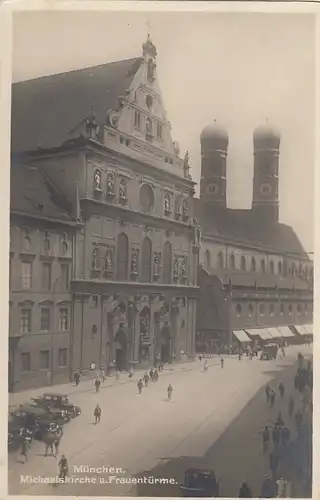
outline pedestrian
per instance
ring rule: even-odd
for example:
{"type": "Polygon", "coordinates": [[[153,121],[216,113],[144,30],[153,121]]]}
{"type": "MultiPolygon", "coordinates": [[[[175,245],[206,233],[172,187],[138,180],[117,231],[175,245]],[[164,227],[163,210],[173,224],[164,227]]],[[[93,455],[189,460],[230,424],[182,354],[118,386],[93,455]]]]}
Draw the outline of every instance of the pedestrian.
{"type": "Polygon", "coordinates": [[[266,475],[262,484],[260,496],[262,498],[274,498],[275,496],[275,488],[274,481],[267,475],[266,475]]]}
{"type": "Polygon", "coordinates": [[[171,400],[172,396],[173,389],[171,384],[170,383],[167,389],[168,399],[169,400],[171,400]]]}
{"type": "Polygon", "coordinates": [[[268,383],[265,388],[265,391],[267,403],[270,402],[271,389],[269,383],[268,383]]]}
{"type": "Polygon", "coordinates": [[[54,456],[57,457],[59,453],[59,449],[61,438],[57,438],[54,443],[55,451],[54,456]]]}
{"type": "Polygon", "coordinates": [[[208,364],[206,360],[204,363],[204,371],[206,372],[208,369],[208,364]]]}
{"type": "Polygon", "coordinates": [[[290,396],[288,407],[288,412],[290,417],[292,417],[294,410],[294,400],[292,396],[290,396]]]}
{"type": "Polygon", "coordinates": [[[99,392],[101,382],[100,379],[96,378],[95,383],[96,394],[98,392],[99,392]]]}
{"type": "Polygon", "coordinates": [[[77,371],[74,375],[74,379],[76,386],[79,385],[80,379],[80,373],[78,372],[77,371]]]}
{"type": "Polygon", "coordinates": [[[154,372],[152,368],[151,367],[149,374],[150,379],[152,382],[153,378],[154,372]]]}
{"type": "Polygon", "coordinates": [[[101,409],[99,405],[100,404],[97,404],[94,410],[94,414],[93,412],[95,419],[95,424],[100,423],[101,413],[101,409]]]}
{"type": "Polygon", "coordinates": [[[59,467],[59,482],[64,482],[67,476],[68,472],[68,463],[66,458],[64,454],[61,457],[61,458],[58,465],[59,467]]]}
{"type": "Polygon", "coordinates": [[[54,437],[52,436],[47,436],[45,441],[45,456],[49,455],[48,454],[49,448],[50,450],[52,455],[54,455],[54,447],[53,449],[54,443],[54,437]]]}
{"type": "Polygon", "coordinates": [[[265,426],[264,430],[262,434],[263,448],[263,452],[266,452],[269,444],[270,439],[270,435],[268,426],[265,426]]]}
{"type": "Polygon", "coordinates": [[[274,446],[276,448],[277,448],[280,442],[280,430],[278,425],[276,424],[273,429],[272,435],[274,446]]]}
{"type": "Polygon", "coordinates": [[[299,375],[297,372],[294,378],[294,387],[297,391],[298,390],[299,384],[299,375]]]}
{"type": "Polygon", "coordinates": [[[155,368],[153,376],[153,382],[157,382],[159,377],[158,372],[155,368]]]}
{"type": "Polygon", "coordinates": [[[22,462],[24,463],[28,461],[28,455],[29,443],[26,437],[24,435],[21,442],[21,452],[22,462]]]}
{"type": "Polygon", "coordinates": [[[274,390],[272,389],[270,393],[270,407],[273,407],[275,402],[275,399],[276,395],[274,390]]]}
{"type": "Polygon", "coordinates": [[[276,481],[277,497],[280,498],[285,498],[286,486],[286,481],[281,477],[280,479],[276,481]]]}
{"type": "Polygon", "coordinates": [[[269,459],[269,466],[273,476],[273,479],[275,479],[278,467],[278,457],[275,453],[271,453],[269,459]]]}
{"type": "Polygon", "coordinates": [[[105,382],[106,378],[105,370],[103,368],[101,372],[102,382],[105,382]]]}
{"type": "Polygon", "coordinates": [[[278,387],[280,394],[281,398],[285,397],[284,396],[285,390],[285,388],[282,382],[281,381],[278,387]]]}
{"type": "Polygon", "coordinates": [[[198,358],[201,363],[202,360],[202,356],[200,355],[199,354],[198,358]]]}
{"type": "Polygon", "coordinates": [[[240,487],[238,497],[241,498],[250,498],[252,497],[252,493],[251,490],[248,485],[246,481],[243,481],[240,487]]]}
{"type": "Polygon", "coordinates": [[[220,362],[222,370],[224,367],[224,360],[221,356],[220,362]]]}
{"type": "Polygon", "coordinates": [[[243,360],[242,359],[242,354],[240,351],[238,357],[239,361],[243,360]]]}
{"type": "Polygon", "coordinates": [[[143,378],[144,378],[145,387],[149,386],[148,385],[149,380],[149,376],[147,372],[146,371],[143,378]]]}
{"type": "Polygon", "coordinates": [[[290,433],[289,429],[285,426],[284,426],[281,431],[281,443],[284,448],[286,448],[290,440],[290,433]]]}
{"type": "Polygon", "coordinates": [[[137,384],[138,390],[140,395],[142,393],[143,383],[142,379],[140,378],[137,384]]]}

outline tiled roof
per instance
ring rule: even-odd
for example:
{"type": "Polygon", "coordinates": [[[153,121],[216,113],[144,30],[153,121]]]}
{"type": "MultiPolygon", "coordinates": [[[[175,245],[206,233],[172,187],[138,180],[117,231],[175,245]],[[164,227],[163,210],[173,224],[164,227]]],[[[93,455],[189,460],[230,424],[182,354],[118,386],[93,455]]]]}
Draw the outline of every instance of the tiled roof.
{"type": "Polygon", "coordinates": [[[50,218],[63,221],[71,221],[67,204],[61,194],[54,189],[45,178],[38,169],[24,166],[17,166],[15,165],[11,167],[10,190],[10,207],[11,211],[18,212],[35,216],[50,218]]]}
{"type": "Polygon", "coordinates": [[[303,255],[307,258],[305,251],[299,239],[291,227],[281,223],[275,223],[268,225],[261,224],[257,217],[254,217],[251,210],[225,209],[215,209],[204,204],[200,199],[195,199],[195,216],[200,224],[203,235],[214,236],[224,239],[230,240],[236,243],[242,243],[254,246],[263,246],[266,250],[303,255]]]}
{"type": "Polygon", "coordinates": [[[96,116],[96,124],[101,125],[105,124],[107,111],[118,107],[118,97],[124,95],[129,86],[141,63],[141,58],[132,59],[105,64],[17,83],[12,85],[12,105],[11,138],[12,152],[30,151],[39,148],[49,148],[59,146],[64,142],[79,136],[84,130],[84,122],[90,115],[93,109],[96,116]]]}

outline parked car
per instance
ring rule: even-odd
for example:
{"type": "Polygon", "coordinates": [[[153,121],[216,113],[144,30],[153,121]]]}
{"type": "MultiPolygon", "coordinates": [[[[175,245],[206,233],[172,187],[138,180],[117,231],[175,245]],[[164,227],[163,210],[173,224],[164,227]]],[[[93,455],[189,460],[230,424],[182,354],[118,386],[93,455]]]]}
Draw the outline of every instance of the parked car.
{"type": "Polygon", "coordinates": [[[217,479],[213,470],[192,469],[188,469],[185,473],[185,481],[183,485],[180,485],[180,489],[183,497],[219,497],[219,479],[217,479]]]}
{"type": "Polygon", "coordinates": [[[14,421],[16,426],[20,426],[21,430],[22,428],[29,429],[32,433],[33,437],[38,440],[42,440],[43,435],[49,430],[50,424],[54,424],[55,426],[62,427],[58,423],[56,415],[52,412],[45,408],[41,408],[37,406],[27,405],[21,405],[20,407],[11,413],[11,417],[14,421]]]}
{"type": "Polygon", "coordinates": [[[36,399],[38,405],[44,404],[51,408],[60,409],[64,410],[70,413],[72,419],[81,414],[81,408],[78,406],[69,402],[68,395],[64,394],[52,393],[46,393],[36,399]]]}
{"type": "Polygon", "coordinates": [[[278,350],[279,348],[277,344],[273,343],[269,343],[264,346],[262,352],[260,356],[260,360],[268,360],[275,359],[277,358],[278,350]]]}
{"type": "Polygon", "coordinates": [[[32,401],[33,401],[32,406],[33,407],[43,408],[49,412],[52,412],[56,417],[57,423],[61,426],[70,421],[72,417],[71,413],[72,412],[67,409],[56,408],[52,407],[49,403],[41,398],[33,398],[32,401]]]}

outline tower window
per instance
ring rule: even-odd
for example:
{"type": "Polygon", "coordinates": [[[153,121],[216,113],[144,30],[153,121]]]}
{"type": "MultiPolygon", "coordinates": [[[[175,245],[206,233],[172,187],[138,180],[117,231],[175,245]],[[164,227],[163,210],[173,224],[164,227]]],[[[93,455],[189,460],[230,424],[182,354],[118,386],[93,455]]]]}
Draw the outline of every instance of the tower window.
{"type": "Polygon", "coordinates": [[[158,123],[157,126],[157,137],[158,139],[162,139],[162,133],[163,129],[162,128],[162,124],[158,123]]]}
{"type": "Polygon", "coordinates": [[[138,129],[140,129],[141,119],[141,115],[139,111],[135,110],[134,113],[134,127],[138,129]]]}
{"type": "Polygon", "coordinates": [[[241,270],[244,271],[246,270],[246,260],[244,256],[242,256],[241,259],[241,270]]]}
{"type": "Polygon", "coordinates": [[[235,255],[233,254],[231,254],[229,260],[230,269],[235,269],[235,255]]]}
{"type": "Polygon", "coordinates": [[[269,264],[269,270],[270,274],[274,274],[274,264],[272,260],[271,260],[269,264]]]}

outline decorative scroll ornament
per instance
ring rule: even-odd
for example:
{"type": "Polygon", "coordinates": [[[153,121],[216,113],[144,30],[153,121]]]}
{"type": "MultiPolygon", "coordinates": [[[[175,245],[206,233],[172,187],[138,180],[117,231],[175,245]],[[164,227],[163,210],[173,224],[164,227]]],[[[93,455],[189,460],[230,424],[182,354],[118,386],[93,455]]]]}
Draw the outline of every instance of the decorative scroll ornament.
{"type": "Polygon", "coordinates": [[[119,114],[118,112],[114,110],[110,110],[107,114],[107,125],[108,125],[113,128],[117,129],[119,124],[119,114]]]}

